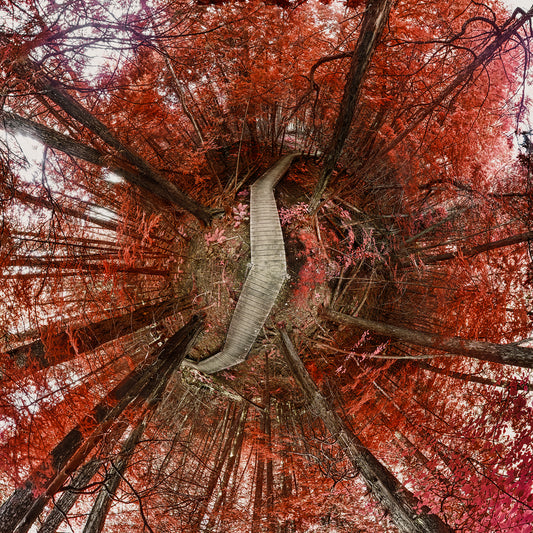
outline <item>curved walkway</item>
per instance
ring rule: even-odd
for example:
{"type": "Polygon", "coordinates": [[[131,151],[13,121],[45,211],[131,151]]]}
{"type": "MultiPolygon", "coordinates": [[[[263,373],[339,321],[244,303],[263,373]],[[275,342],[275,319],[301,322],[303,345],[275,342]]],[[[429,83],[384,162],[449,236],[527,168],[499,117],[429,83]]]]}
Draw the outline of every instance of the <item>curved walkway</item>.
{"type": "Polygon", "coordinates": [[[186,365],[206,373],[211,374],[237,365],[245,360],[261,329],[269,315],[287,275],[284,242],[277,208],[274,196],[274,187],[287,171],[293,161],[300,153],[296,152],[283,156],[250,187],[250,218],[251,266],[232,317],[225,343],[222,351],[195,364],[186,361],[186,365]]]}

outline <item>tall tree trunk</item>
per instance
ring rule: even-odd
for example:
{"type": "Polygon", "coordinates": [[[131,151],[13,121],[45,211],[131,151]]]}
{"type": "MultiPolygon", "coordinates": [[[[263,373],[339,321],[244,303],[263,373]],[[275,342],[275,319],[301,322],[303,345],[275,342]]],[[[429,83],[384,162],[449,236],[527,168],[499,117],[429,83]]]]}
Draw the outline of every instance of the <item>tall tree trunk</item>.
{"type": "MultiPolygon", "coordinates": [[[[487,252],[505,247],[523,243],[527,243],[533,241],[533,231],[523,233],[514,235],[501,239],[484,243],[483,244],[471,247],[464,247],[454,252],[451,252],[426,256],[419,256],[420,260],[427,265],[449,260],[453,259],[459,256],[468,258],[473,257],[482,253],[487,252]]],[[[415,251],[411,253],[416,253],[416,249],[415,251]]]]}
{"type": "Polygon", "coordinates": [[[332,139],[328,148],[323,168],[309,205],[310,212],[315,212],[341,154],[345,143],[351,129],[351,125],[361,92],[366,73],[376,47],[380,39],[394,0],[368,0],[363,18],[361,30],[353,53],[341,103],[334,130],[332,139]]]}
{"type": "Polygon", "coordinates": [[[91,480],[96,474],[102,465],[103,461],[98,458],[93,458],[80,468],[79,472],[69,485],[69,490],[65,490],[57,501],[55,501],[52,509],[39,529],[37,533],[55,533],[60,525],[65,519],[68,513],[72,508],[78,499],[84,488],[89,484],[91,480]]]}
{"type": "Polygon", "coordinates": [[[334,322],[354,326],[363,330],[370,330],[378,334],[412,344],[480,360],[531,369],[533,368],[533,349],[519,346],[515,344],[509,344],[505,345],[481,341],[470,340],[458,337],[448,337],[436,334],[432,334],[371,320],[350,316],[330,310],[325,310],[325,316],[334,322]]]}
{"type": "Polygon", "coordinates": [[[36,533],[55,533],[60,524],[64,521],[67,515],[92,479],[105,461],[104,457],[107,453],[111,452],[113,447],[128,427],[127,423],[117,424],[110,438],[106,440],[105,450],[94,457],[81,467],[63,492],[58,500],[54,501],[52,509],[36,533]]]}
{"type": "Polygon", "coordinates": [[[255,464],[256,467],[255,476],[252,521],[251,533],[259,533],[261,530],[261,523],[263,503],[263,493],[264,477],[265,465],[262,447],[263,443],[261,443],[260,448],[256,453],[255,464]]]}
{"type": "Polygon", "coordinates": [[[113,471],[100,490],[86,521],[83,533],[99,533],[102,531],[114,496],[125,472],[129,461],[145,429],[145,421],[143,420],[131,433],[125,443],[121,451],[121,457],[117,464],[112,464],[113,471]]]}
{"type": "MultiPolygon", "coordinates": [[[[281,481],[280,502],[283,506],[287,506],[285,502],[291,498],[293,490],[292,465],[292,454],[284,447],[283,447],[280,454],[281,458],[280,470],[281,474],[281,481]]],[[[288,434],[281,431],[281,427],[289,427],[289,418],[287,414],[288,406],[280,403],[277,403],[278,432],[282,434],[282,438],[288,434]]],[[[282,521],[279,525],[279,533],[290,533],[295,530],[294,519],[288,518],[282,521]]]]}
{"type": "Polygon", "coordinates": [[[33,196],[25,192],[12,188],[8,189],[9,194],[23,203],[41,208],[51,209],[49,210],[59,209],[64,214],[81,220],[86,221],[103,228],[116,232],[119,230],[119,225],[115,222],[94,217],[82,211],[62,205],[59,207],[56,205],[48,198],[33,196]]]}
{"type": "Polygon", "coordinates": [[[87,519],[84,528],[83,533],[101,533],[104,527],[105,521],[115,495],[137,445],[142,437],[146,427],[157,408],[160,404],[164,392],[175,370],[178,369],[186,353],[187,347],[178,352],[167,372],[158,379],[156,385],[150,393],[145,402],[145,414],[130,434],[124,443],[120,452],[120,458],[116,464],[112,463],[113,472],[100,490],[87,519]]]}
{"type": "MultiPolygon", "coordinates": [[[[151,413],[148,413],[144,418],[130,434],[124,443],[120,452],[120,458],[115,465],[113,461],[111,465],[113,471],[100,490],[87,519],[82,533],[100,533],[103,529],[106,519],[114,497],[131,458],[144,432],[151,413]]],[[[169,372],[168,379],[172,375],[169,372]]],[[[165,381],[165,388],[167,384],[165,381]]]]}
{"type": "Polygon", "coordinates": [[[224,440],[224,444],[216,460],[207,484],[206,489],[201,502],[195,523],[195,527],[199,532],[201,524],[208,509],[209,504],[213,495],[218,482],[222,473],[224,465],[235,440],[242,411],[241,412],[233,414],[230,426],[224,440]]]}
{"type": "MultiPolygon", "coordinates": [[[[228,508],[234,507],[240,496],[239,490],[241,487],[241,482],[250,460],[252,451],[243,466],[241,473],[240,468],[243,451],[242,441],[236,448],[236,452],[228,482],[227,496],[225,501],[228,508]]],[[[244,441],[244,432],[241,437],[244,441]]]]}
{"type": "Polygon", "coordinates": [[[352,464],[363,478],[371,493],[389,514],[394,523],[403,533],[451,533],[451,529],[437,516],[423,511],[418,514],[419,502],[398,480],[386,467],[382,465],[354,434],[321,393],[302,363],[287,333],[282,331],[282,336],[285,358],[293,376],[301,388],[308,407],[309,411],[321,419],[352,464]]]}
{"type": "MultiPolygon", "coordinates": [[[[158,193],[157,189],[149,190],[145,179],[140,171],[122,161],[112,158],[109,154],[101,152],[92,147],[74,139],[67,135],[58,132],[54,129],[13,113],[5,111],[0,111],[0,124],[5,129],[13,133],[21,133],[30,137],[51,148],[62,152],[72,157],[86,161],[94,165],[104,168],[121,177],[129,183],[142,188],[144,192],[148,191],[166,202],[172,203],[172,199],[158,193]]],[[[117,230],[118,226],[112,223],[104,224],[91,219],[92,222],[108,229],[117,230]]],[[[150,212],[154,211],[153,204],[145,199],[143,207],[150,212]]],[[[65,213],[76,216],[74,212],[65,208],[61,208],[65,213]]],[[[42,200],[38,205],[46,206],[47,200],[42,200]]]]}
{"type": "MultiPolygon", "coordinates": [[[[424,361],[416,361],[414,364],[421,369],[429,371],[433,373],[444,375],[454,379],[477,384],[480,384],[491,387],[503,388],[507,388],[511,385],[509,381],[497,381],[492,379],[465,373],[454,371],[447,369],[436,367],[424,361]]],[[[525,383],[521,381],[520,384],[520,388],[529,392],[533,391],[533,387],[531,383],[525,383]]]]}
{"type": "Polygon", "coordinates": [[[269,368],[269,363],[268,352],[265,355],[265,381],[263,391],[263,403],[264,407],[261,416],[260,430],[261,432],[258,442],[258,450],[256,454],[256,481],[253,508],[252,523],[251,533],[259,533],[262,529],[261,524],[263,516],[266,514],[267,526],[270,532],[273,530],[273,518],[272,514],[273,508],[273,468],[271,448],[270,391],[269,368]]]}
{"type": "Polygon", "coordinates": [[[200,329],[201,321],[195,316],[189,323],[172,336],[162,348],[158,350],[155,361],[147,366],[133,371],[125,378],[87,415],[79,425],[72,429],[50,453],[47,459],[31,473],[23,485],[18,488],[0,508],[0,533],[26,533],[50,499],[60,488],[69,475],[74,472],[125,409],[133,402],[144,400],[157,385],[155,377],[167,370],[174,354],[179,357],[180,364],[190,344],[200,329]],[[94,428],[91,434],[84,440],[83,433],[89,428],[94,428]]]}
{"type": "Polygon", "coordinates": [[[132,373],[133,375],[125,389],[125,394],[113,405],[106,404],[107,411],[101,423],[97,425],[90,435],[76,448],[69,447],[69,455],[63,467],[52,477],[43,494],[37,497],[23,518],[18,524],[13,533],[27,533],[30,528],[48,502],[57,492],[69,476],[79,468],[93,449],[128,406],[137,406],[149,399],[155,390],[160,390],[161,381],[166,382],[170,373],[181,364],[186,354],[201,328],[201,320],[196,315],[188,323],[169,339],[165,345],[158,351],[156,360],[146,368],[132,373]]]}
{"type": "Polygon", "coordinates": [[[209,224],[213,216],[213,212],[199,204],[173,184],[169,182],[147,162],[131,148],[123,143],[112,133],[110,129],[97,118],[88,110],[61,88],[60,84],[41,73],[38,67],[28,60],[24,65],[20,63],[18,72],[32,83],[35,87],[56,104],[66,113],[95,134],[118,153],[127,163],[137,169],[138,173],[129,174],[125,179],[132,179],[132,183],[165,200],[186,209],[204,223],[209,224]]]}
{"type": "Polygon", "coordinates": [[[270,382],[268,353],[265,357],[265,370],[264,407],[262,415],[263,429],[265,436],[265,443],[267,455],[265,467],[266,469],[265,495],[267,519],[267,527],[270,532],[275,532],[274,515],[274,470],[272,448],[272,435],[271,412],[271,405],[270,382]]]}
{"type": "Polygon", "coordinates": [[[215,523],[217,516],[225,501],[228,490],[229,482],[232,472],[244,440],[246,420],[248,413],[248,405],[245,405],[242,410],[240,416],[236,434],[229,455],[224,473],[221,480],[219,494],[210,513],[209,519],[205,530],[210,531],[215,523]]]}
{"type": "Polygon", "coordinates": [[[76,140],[69,136],[58,132],[54,129],[11,112],[0,110],[0,123],[4,129],[14,134],[22,134],[30,137],[49,147],[60,151],[75,158],[81,159],[101,167],[109,168],[108,154],[104,154],[94,148],[76,140]]]}
{"type": "Polygon", "coordinates": [[[167,300],[154,304],[149,304],[141,307],[132,312],[93,323],[58,333],[53,333],[45,329],[40,339],[8,351],[6,353],[15,363],[18,368],[29,367],[41,369],[73,359],[80,353],[88,352],[106,343],[138,330],[155,322],[160,321],[176,312],[184,309],[191,303],[189,298],[167,300]]]}

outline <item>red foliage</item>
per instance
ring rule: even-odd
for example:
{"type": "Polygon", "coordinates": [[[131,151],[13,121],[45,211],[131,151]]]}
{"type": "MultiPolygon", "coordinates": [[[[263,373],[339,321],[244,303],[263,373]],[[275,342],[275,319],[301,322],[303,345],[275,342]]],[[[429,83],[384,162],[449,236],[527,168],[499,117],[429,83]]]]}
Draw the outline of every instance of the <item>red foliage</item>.
{"type": "MultiPolygon", "coordinates": [[[[356,117],[324,206],[315,219],[308,215],[304,193],[310,193],[327,152],[365,2],[357,0],[343,2],[287,0],[229,2],[221,0],[129,2],[125,8],[95,1],[63,3],[28,0],[2,3],[0,45],[3,126],[9,111],[47,127],[93,160],[74,155],[59,144],[33,152],[26,146],[30,125],[18,136],[7,135],[0,163],[1,350],[8,351],[42,337],[51,368],[5,357],[0,366],[0,457],[6,494],[39,464],[45,477],[51,472],[43,461],[67,431],[77,424],[87,437],[97,422],[87,414],[121,376],[135,368],[168,331],[211,303],[197,288],[196,273],[185,261],[207,270],[211,253],[224,252],[229,230],[199,227],[184,210],[151,196],[150,167],[167,183],[210,207],[222,207],[236,227],[247,222],[249,206],[233,199],[277,154],[296,149],[304,154],[279,197],[282,203],[294,193],[296,203],[280,208],[281,222],[301,251],[288,309],[313,317],[300,331],[300,349],[310,374],[369,448],[429,507],[460,531],[526,531],[532,521],[531,409],[524,385],[529,373],[451,357],[436,359],[441,375],[415,366],[418,357],[432,357],[436,353],[326,323],[317,313],[337,289],[337,306],[398,324],[473,339],[512,344],[531,334],[531,298],[524,280],[531,266],[529,241],[473,254],[478,246],[531,231],[530,153],[506,167],[511,149],[508,136],[521,76],[520,64],[531,35],[522,30],[448,94],[449,85],[512,23],[498,2],[400,0],[396,3],[366,77],[356,117]],[[191,294],[195,307],[86,353],[78,347],[77,328],[176,294],[191,294]],[[97,135],[37,83],[46,75],[137,155],[136,164],[102,135],[97,135]],[[208,245],[204,257],[194,256],[198,242],[208,245]],[[68,345],[56,342],[60,331],[67,331],[68,345]],[[434,110],[421,121],[417,118],[424,109],[434,110]],[[135,177],[126,183],[117,175],[135,177]]],[[[253,514],[277,521],[280,529],[391,530],[374,507],[324,427],[311,418],[273,345],[278,339],[267,323],[261,353],[268,350],[269,366],[254,361],[216,378],[186,374],[160,395],[167,402],[150,425],[122,486],[121,511],[132,523],[116,525],[136,532],[143,528],[137,509],[141,503],[151,525],[173,530],[249,530],[253,514]],[[243,404],[250,408],[240,445],[235,427],[243,404]],[[219,511],[198,516],[201,505],[210,511],[225,493],[219,511]],[[274,494],[274,511],[264,497],[249,494],[274,494]],[[264,467],[263,485],[258,490],[259,469],[264,467]],[[352,512],[370,507],[370,514],[352,512]]],[[[144,412],[134,409],[123,420],[135,423],[144,412]]]]}

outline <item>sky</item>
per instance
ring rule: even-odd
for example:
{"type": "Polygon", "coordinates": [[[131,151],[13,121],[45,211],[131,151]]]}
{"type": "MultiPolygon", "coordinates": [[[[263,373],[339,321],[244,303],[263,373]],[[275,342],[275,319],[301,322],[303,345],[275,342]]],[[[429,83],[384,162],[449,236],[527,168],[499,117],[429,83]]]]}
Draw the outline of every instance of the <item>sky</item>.
{"type": "Polygon", "coordinates": [[[520,7],[526,11],[527,10],[531,7],[533,1],[529,0],[504,0],[504,2],[512,8],[520,7]]]}
{"type": "MultiPolygon", "coordinates": [[[[17,135],[19,145],[31,166],[39,169],[42,163],[43,151],[42,145],[36,141],[27,138],[23,136],[17,135]]],[[[533,0],[502,0],[503,4],[507,5],[511,11],[518,7],[526,11],[533,6],[533,0]]],[[[100,50],[92,56],[94,57],[94,64],[88,66],[89,70],[94,69],[95,73],[105,60],[103,56],[100,55],[100,50]]],[[[121,179],[110,174],[108,178],[109,181],[114,183],[122,181],[121,179]]],[[[527,92],[533,100],[533,86],[529,86],[527,92]]]]}

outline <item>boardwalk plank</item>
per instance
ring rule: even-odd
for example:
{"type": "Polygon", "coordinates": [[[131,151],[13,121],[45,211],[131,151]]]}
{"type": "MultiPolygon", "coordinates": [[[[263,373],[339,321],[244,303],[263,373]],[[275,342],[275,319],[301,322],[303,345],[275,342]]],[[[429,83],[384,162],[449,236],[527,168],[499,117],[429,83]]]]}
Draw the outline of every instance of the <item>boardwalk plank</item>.
{"type": "Polygon", "coordinates": [[[274,187],[287,171],[299,152],[284,156],[258,179],[250,188],[250,217],[251,267],[235,309],[228,331],[225,343],[222,351],[196,364],[189,361],[184,363],[203,372],[209,374],[230,368],[244,361],[253,345],[276,300],[280,290],[287,276],[285,250],[279,215],[273,191],[274,187]]]}

